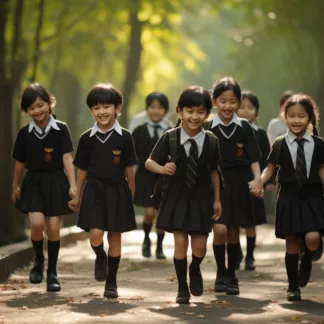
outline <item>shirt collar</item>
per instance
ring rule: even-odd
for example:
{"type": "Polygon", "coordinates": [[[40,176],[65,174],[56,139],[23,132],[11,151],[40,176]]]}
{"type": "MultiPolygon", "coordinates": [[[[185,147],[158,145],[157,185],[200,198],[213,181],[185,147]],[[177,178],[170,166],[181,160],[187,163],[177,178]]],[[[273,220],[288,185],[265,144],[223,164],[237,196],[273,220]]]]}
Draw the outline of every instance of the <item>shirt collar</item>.
{"type": "Polygon", "coordinates": [[[254,121],[251,123],[251,127],[256,131],[258,131],[259,128],[254,121]]]}
{"type": "MultiPolygon", "coordinates": [[[[48,123],[45,129],[45,133],[49,131],[52,128],[59,131],[60,129],[57,124],[53,116],[51,115],[50,114],[50,118],[48,123]]],[[[42,134],[43,133],[40,127],[36,124],[34,120],[31,120],[31,122],[29,124],[28,132],[30,133],[34,128],[40,134],[42,134]]]]}
{"type": "MultiPolygon", "coordinates": [[[[297,136],[290,131],[288,130],[287,134],[286,135],[291,145],[297,137],[297,136]]],[[[308,141],[312,141],[310,140],[312,139],[310,134],[306,132],[305,133],[302,137],[303,138],[308,141]]]]}
{"type": "Polygon", "coordinates": [[[237,124],[237,125],[242,127],[242,124],[240,120],[236,114],[237,113],[234,113],[232,119],[228,125],[225,125],[221,119],[220,118],[218,112],[213,120],[211,128],[213,128],[219,125],[220,124],[226,126],[228,126],[232,124],[233,123],[237,124]]]}
{"type": "Polygon", "coordinates": [[[91,137],[97,133],[98,132],[104,134],[110,131],[110,130],[114,130],[120,135],[122,135],[122,129],[118,121],[116,119],[113,125],[108,131],[104,132],[99,128],[97,122],[94,125],[91,130],[89,137],[91,137]]]}
{"type": "Polygon", "coordinates": [[[157,122],[157,123],[150,120],[147,121],[148,125],[153,127],[157,125],[158,125],[162,128],[160,129],[167,130],[169,127],[166,122],[162,120],[163,121],[157,122]]]}
{"type": "Polygon", "coordinates": [[[203,129],[196,135],[194,137],[190,137],[184,130],[185,129],[181,128],[180,139],[180,144],[182,145],[188,141],[190,139],[194,139],[198,146],[201,147],[204,141],[205,137],[205,135],[206,131],[203,129]]]}

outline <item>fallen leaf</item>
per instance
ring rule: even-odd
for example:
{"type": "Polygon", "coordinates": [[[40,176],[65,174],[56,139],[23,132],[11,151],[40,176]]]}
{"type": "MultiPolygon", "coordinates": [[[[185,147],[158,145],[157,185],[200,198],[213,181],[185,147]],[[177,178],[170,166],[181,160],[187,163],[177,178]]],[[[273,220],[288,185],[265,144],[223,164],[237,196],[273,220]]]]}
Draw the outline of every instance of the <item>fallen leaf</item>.
{"type": "Polygon", "coordinates": [[[134,296],[136,297],[131,297],[130,300],[137,301],[144,300],[144,297],[142,296],[134,296]]]}
{"type": "Polygon", "coordinates": [[[88,294],[81,296],[84,297],[88,297],[101,296],[99,294],[93,293],[88,293],[88,294]]]}
{"type": "Polygon", "coordinates": [[[210,293],[214,293],[214,288],[210,287],[204,290],[208,292],[210,293]]]}
{"type": "Polygon", "coordinates": [[[108,315],[106,313],[102,313],[98,315],[101,317],[104,317],[108,315]]]}
{"type": "Polygon", "coordinates": [[[180,314],[185,315],[195,315],[195,313],[193,312],[180,312],[180,314]]]}
{"type": "Polygon", "coordinates": [[[200,314],[195,317],[202,319],[206,319],[207,318],[204,314],[200,314]]]}
{"type": "Polygon", "coordinates": [[[294,321],[301,321],[301,316],[295,315],[297,316],[292,316],[290,319],[294,321]]]}
{"type": "Polygon", "coordinates": [[[174,282],[176,279],[176,277],[172,276],[174,277],[170,277],[166,278],[167,281],[174,282]]]}
{"type": "Polygon", "coordinates": [[[130,272],[134,271],[139,270],[138,266],[133,262],[132,262],[127,266],[126,270],[129,272],[130,272]]]}

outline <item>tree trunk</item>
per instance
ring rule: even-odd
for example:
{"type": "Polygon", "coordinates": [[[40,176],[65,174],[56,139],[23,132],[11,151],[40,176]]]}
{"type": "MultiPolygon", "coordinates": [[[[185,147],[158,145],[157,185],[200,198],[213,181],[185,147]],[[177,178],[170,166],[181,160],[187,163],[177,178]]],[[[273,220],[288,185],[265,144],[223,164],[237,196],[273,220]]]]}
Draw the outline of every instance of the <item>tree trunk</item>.
{"type": "Polygon", "coordinates": [[[130,99],[133,93],[136,84],[138,72],[140,65],[141,60],[142,44],[141,45],[142,25],[138,18],[139,6],[139,0],[134,1],[134,6],[130,9],[129,18],[131,29],[129,45],[129,49],[126,66],[126,71],[124,80],[122,88],[122,92],[124,97],[124,102],[121,116],[120,121],[123,126],[127,127],[128,121],[128,114],[130,99]]]}

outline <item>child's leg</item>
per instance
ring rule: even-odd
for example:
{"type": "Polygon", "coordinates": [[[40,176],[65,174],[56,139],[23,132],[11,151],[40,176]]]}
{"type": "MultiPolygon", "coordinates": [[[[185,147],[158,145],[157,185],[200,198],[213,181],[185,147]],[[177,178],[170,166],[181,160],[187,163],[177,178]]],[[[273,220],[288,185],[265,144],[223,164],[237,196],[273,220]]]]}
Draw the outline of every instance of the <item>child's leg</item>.
{"type": "Polygon", "coordinates": [[[46,230],[48,241],[48,259],[47,282],[47,291],[60,291],[61,289],[60,284],[57,278],[57,269],[56,269],[59,252],[60,246],[60,234],[61,216],[55,216],[51,217],[46,217],[46,230]]]}
{"type": "Polygon", "coordinates": [[[216,261],[217,267],[217,277],[222,277],[227,275],[227,271],[225,263],[225,243],[227,239],[227,228],[225,225],[221,224],[214,224],[213,227],[214,238],[213,239],[213,246],[214,256],[216,261]]]}
{"type": "Polygon", "coordinates": [[[29,217],[31,233],[31,239],[35,253],[35,261],[29,275],[30,282],[37,284],[41,282],[43,278],[44,257],[43,250],[43,233],[45,226],[45,222],[43,213],[33,212],[34,213],[29,213],[29,217]]]}
{"type": "Polygon", "coordinates": [[[104,231],[100,229],[93,228],[91,229],[90,230],[90,243],[92,248],[96,255],[95,266],[95,271],[94,275],[96,280],[100,282],[106,280],[107,274],[107,255],[104,249],[103,241],[104,231]]]}
{"type": "Polygon", "coordinates": [[[298,285],[298,254],[300,242],[300,238],[297,236],[286,236],[286,249],[285,262],[288,280],[289,284],[287,297],[289,301],[297,301],[301,299],[300,292],[298,285]]]}
{"type": "Polygon", "coordinates": [[[165,234],[165,231],[162,229],[158,229],[157,227],[156,231],[157,235],[157,241],[156,254],[156,258],[159,259],[165,259],[166,257],[163,252],[163,248],[162,246],[165,234]]]}
{"type": "Polygon", "coordinates": [[[237,262],[238,254],[240,246],[239,239],[240,228],[238,227],[232,227],[228,229],[228,241],[227,245],[228,265],[228,279],[226,293],[230,295],[235,295],[239,294],[239,292],[238,279],[236,278],[235,271],[237,262]]]}
{"type": "Polygon", "coordinates": [[[206,247],[208,236],[196,234],[191,236],[192,261],[189,267],[190,286],[190,290],[193,295],[198,296],[202,295],[203,291],[203,281],[202,276],[200,270],[200,265],[204,258],[206,253],[206,247]]]}
{"type": "Polygon", "coordinates": [[[146,207],[144,210],[143,230],[144,230],[145,237],[144,235],[144,241],[142,247],[142,255],[145,257],[150,257],[151,255],[151,249],[150,251],[151,246],[151,242],[149,236],[152,226],[153,221],[156,215],[156,210],[152,207],[146,207]]]}
{"type": "Polygon", "coordinates": [[[312,259],[313,255],[316,251],[318,248],[320,244],[320,236],[319,232],[308,232],[305,236],[305,250],[301,258],[301,261],[298,275],[299,279],[299,286],[304,288],[307,284],[310,278],[312,267],[312,259]]]}
{"type": "Polygon", "coordinates": [[[178,231],[173,233],[174,235],[174,264],[178,281],[178,288],[177,303],[189,303],[190,296],[187,281],[187,259],[188,239],[188,235],[183,232],[178,231]]]}
{"type": "Polygon", "coordinates": [[[256,240],[256,228],[254,225],[253,227],[249,227],[245,229],[246,233],[247,245],[247,251],[245,261],[245,270],[255,270],[254,259],[254,252],[256,240]]]}
{"type": "Polygon", "coordinates": [[[117,274],[119,266],[121,255],[121,232],[108,232],[108,241],[109,245],[108,254],[108,272],[107,276],[106,281],[104,296],[108,298],[118,298],[117,285],[117,274]]]}
{"type": "Polygon", "coordinates": [[[243,255],[242,247],[241,246],[240,242],[239,240],[239,245],[238,256],[236,266],[236,270],[239,270],[240,269],[240,265],[242,261],[244,256],[243,255]]]}

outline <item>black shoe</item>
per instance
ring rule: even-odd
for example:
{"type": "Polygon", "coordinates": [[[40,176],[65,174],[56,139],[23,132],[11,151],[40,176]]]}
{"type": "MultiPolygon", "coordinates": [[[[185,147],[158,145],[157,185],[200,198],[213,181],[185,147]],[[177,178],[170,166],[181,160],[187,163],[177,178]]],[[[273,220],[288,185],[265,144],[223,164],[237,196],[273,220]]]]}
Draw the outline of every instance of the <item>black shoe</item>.
{"type": "Polygon", "coordinates": [[[151,243],[150,239],[147,239],[146,241],[145,239],[142,245],[142,255],[147,258],[151,257],[151,243]]]}
{"type": "Polygon", "coordinates": [[[307,262],[303,262],[303,260],[302,258],[298,271],[298,281],[299,287],[305,287],[309,281],[312,269],[312,263],[311,261],[307,262]]]}
{"type": "Polygon", "coordinates": [[[229,277],[227,280],[227,287],[226,294],[229,295],[239,295],[239,290],[238,279],[235,277],[229,277]]]}
{"type": "Polygon", "coordinates": [[[243,259],[243,255],[241,246],[241,244],[238,252],[238,256],[235,270],[239,270],[240,269],[240,265],[243,259]]]}
{"type": "Polygon", "coordinates": [[[255,270],[255,268],[254,259],[250,258],[251,259],[246,259],[245,262],[245,270],[255,270]]]}
{"type": "Polygon", "coordinates": [[[287,300],[290,301],[301,301],[301,293],[299,288],[288,288],[287,293],[287,300]]]}
{"type": "Polygon", "coordinates": [[[105,281],[107,277],[108,267],[108,263],[107,256],[102,256],[104,257],[97,257],[95,261],[95,269],[94,276],[96,281],[100,282],[105,281]]]}
{"type": "Polygon", "coordinates": [[[320,239],[320,243],[318,248],[313,254],[312,259],[313,261],[317,261],[321,258],[323,251],[323,241],[321,237],[320,239]]]}
{"type": "Polygon", "coordinates": [[[188,289],[186,290],[182,290],[178,291],[176,299],[176,303],[181,304],[189,304],[190,298],[190,294],[188,289]]]}
{"type": "Polygon", "coordinates": [[[156,258],[160,260],[165,259],[166,259],[166,257],[162,249],[162,246],[161,248],[157,248],[156,251],[156,258]]]}
{"type": "Polygon", "coordinates": [[[214,286],[214,291],[217,292],[226,292],[227,290],[227,277],[223,276],[220,276],[216,278],[214,286]]]}
{"type": "Polygon", "coordinates": [[[190,272],[190,267],[189,270],[190,286],[189,284],[191,294],[195,296],[201,296],[203,293],[203,279],[200,270],[200,268],[198,272],[194,273],[191,270],[190,272]]]}
{"type": "Polygon", "coordinates": [[[43,278],[44,263],[39,263],[39,262],[35,260],[32,268],[30,272],[29,277],[30,283],[34,284],[38,284],[42,282],[43,278]]]}
{"type": "Polygon", "coordinates": [[[104,297],[109,298],[118,298],[118,295],[117,286],[112,286],[106,285],[104,293],[104,297]]]}
{"type": "Polygon", "coordinates": [[[50,292],[56,292],[61,291],[61,286],[59,281],[57,277],[57,274],[53,272],[48,272],[47,275],[47,291],[50,292]]]}

